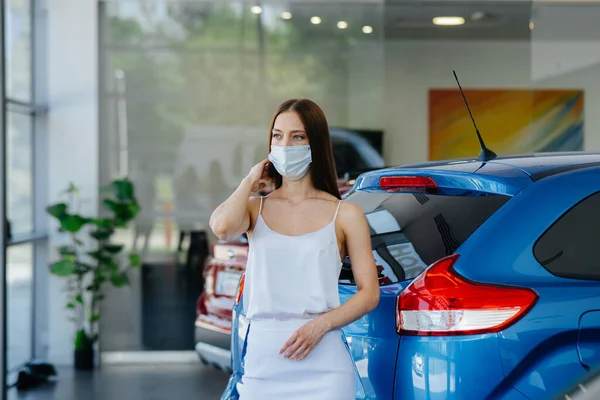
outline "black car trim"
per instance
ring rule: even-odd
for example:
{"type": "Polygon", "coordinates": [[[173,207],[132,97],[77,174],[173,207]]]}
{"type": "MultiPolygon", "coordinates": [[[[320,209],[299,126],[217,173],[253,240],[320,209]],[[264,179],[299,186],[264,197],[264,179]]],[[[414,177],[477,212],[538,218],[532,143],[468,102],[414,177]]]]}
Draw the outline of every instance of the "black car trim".
{"type": "Polygon", "coordinates": [[[588,168],[596,167],[600,166],[600,162],[592,162],[590,163],[564,166],[550,169],[531,174],[531,179],[535,182],[548,177],[567,172],[577,170],[588,168]]]}

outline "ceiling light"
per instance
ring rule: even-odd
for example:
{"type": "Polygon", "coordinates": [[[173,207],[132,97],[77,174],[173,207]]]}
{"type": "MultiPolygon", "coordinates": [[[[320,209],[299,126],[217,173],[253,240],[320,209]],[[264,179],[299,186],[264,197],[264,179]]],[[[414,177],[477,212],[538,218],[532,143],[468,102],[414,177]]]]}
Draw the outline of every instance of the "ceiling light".
{"type": "Polygon", "coordinates": [[[478,11],[471,14],[471,19],[474,21],[478,21],[483,19],[487,16],[486,15],[484,12],[478,11]]]}
{"type": "Polygon", "coordinates": [[[362,30],[364,34],[369,34],[373,32],[373,28],[372,27],[367,25],[368,26],[363,26],[362,30]]]}
{"type": "Polygon", "coordinates": [[[453,16],[438,16],[440,17],[435,17],[432,22],[436,25],[441,26],[453,26],[462,25],[465,23],[465,19],[463,17],[453,16]]]}
{"type": "Polygon", "coordinates": [[[337,23],[337,27],[340,29],[346,29],[348,27],[348,23],[344,21],[340,21],[337,23]]]}
{"type": "Polygon", "coordinates": [[[322,22],[321,18],[317,16],[313,16],[312,18],[311,16],[310,22],[313,24],[317,25],[321,23],[322,22]]]}
{"type": "Polygon", "coordinates": [[[535,25],[532,19],[529,23],[529,29],[532,30],[534,29],[535,25]]]}
{"type": "Polygon", "coordinates": [[[291,13],[286,11],[287,12],[282,12],[281,14],[281,18],[287,20],[291,19],[292,18],[292,14],[291,13]]]}
{"type": "Polygon", "coordinates": [[[255,14],[261,14],[262,12],[262,8],[259,6],[255,6],[251,7],[251,12],[255,14]]]}

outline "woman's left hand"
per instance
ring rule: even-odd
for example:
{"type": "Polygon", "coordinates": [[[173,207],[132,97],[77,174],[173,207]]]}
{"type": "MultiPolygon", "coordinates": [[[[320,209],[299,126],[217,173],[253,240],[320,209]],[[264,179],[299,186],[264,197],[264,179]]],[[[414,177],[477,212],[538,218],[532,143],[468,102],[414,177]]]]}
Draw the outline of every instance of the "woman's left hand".
{"type": "Polygon", "coordinates": [[[284,355],[284,358],[301,360],[305,358],[310,352],[320,341],[329,330],[327,322],[322,318],[318,317],[305,324],[292,335],[281,348],[280,353],[284,355]]]}

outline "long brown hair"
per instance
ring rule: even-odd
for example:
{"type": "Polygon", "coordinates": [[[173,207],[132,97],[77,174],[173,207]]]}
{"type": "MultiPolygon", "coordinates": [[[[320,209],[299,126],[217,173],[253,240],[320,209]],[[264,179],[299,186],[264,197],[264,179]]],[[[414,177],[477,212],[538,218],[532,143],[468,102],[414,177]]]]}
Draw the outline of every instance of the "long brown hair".
{"type": "MultiPolygon", "coordinates": [[[[291,99],[284,102],[279,106],[272,119],[268,137],[268,151],[271,152],[271,138],[276,118],[283,112],[292,111],[296,113],[302,122],[310,144],[312,160],[311,171],[311,177],[313,185],[316,189],[329,193],[339,199],[341,198],[339,191],[332,147],[327,120],[323,111],[317,104],[310,100],[306,99],[291,99]]],[[[271,163],[269,166],[269,175],[273,181],[276,188],[280,188],[282,184],[282,177],[276,170],[271,163]]]]}

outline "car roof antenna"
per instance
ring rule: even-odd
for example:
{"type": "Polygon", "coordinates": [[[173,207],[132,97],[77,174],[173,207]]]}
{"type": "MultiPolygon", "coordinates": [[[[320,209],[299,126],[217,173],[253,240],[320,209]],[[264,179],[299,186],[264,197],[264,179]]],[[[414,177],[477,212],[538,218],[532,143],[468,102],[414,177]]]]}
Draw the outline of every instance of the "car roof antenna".
{"type": "Polygon", "coordinates": [[[486,147],[481,135],[478,129],[465,96],[456,73],[453,69],[454,76],[457,83],[465,104],[470,117],[474,126],[481,149],[481,151],[479,154],[478,159],[482,161],[488,161],[493,159],[497,157],[496,153],[486,147]]]}

